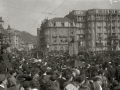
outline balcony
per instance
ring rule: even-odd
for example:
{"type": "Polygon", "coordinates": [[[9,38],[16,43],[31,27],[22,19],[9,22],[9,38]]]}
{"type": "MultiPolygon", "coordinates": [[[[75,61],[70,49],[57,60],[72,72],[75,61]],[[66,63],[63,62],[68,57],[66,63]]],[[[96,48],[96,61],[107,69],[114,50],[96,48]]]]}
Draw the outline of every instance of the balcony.
{"type": "Polygon", "coordinates": [[[99,35],[98,40],[102,40],[102,36],[101,38],[99,35]]]}
{"type": "Polygon", "coordinates": [[[86,38],[84,37],[80,37],[79,40],[84,40],[86,38]]]}
{"type": "Polygon", "coordinates": [[[57,38],[57,35],[54,35],[51,37],[56,38],[57,38]]]}
{"type": "Polygon", "coordinates": [[[115,35],[111,36],[112,39],[118,39],[118,36],[113,36],[115,35]]]}
{"type": "MultiPolygon", "coordinates": [[[[67,38],[67,35],[59,35],[60,38],[67,38]]],[[[73,35],[75,34],[71,35],[71,36],[75,36],[73,35]]]]}
{"type": "Polygon", "coordinates": [[[96,21],[102,21],[104,19],[96,19],[96,21]]]}
{"type": "Polygon", "coordinates": [[[78,22],[85,22],[85,20],[75,20],[78,22]]]}
{"type": "Polygon", "coordinates": [[[103,26],[100,25],[96,27],[100,28],[103,26]]]}
{"type": "Polygon", "coordinates": [[[103,43],[96,43],[96,47],[103,47],[103,43]]]}

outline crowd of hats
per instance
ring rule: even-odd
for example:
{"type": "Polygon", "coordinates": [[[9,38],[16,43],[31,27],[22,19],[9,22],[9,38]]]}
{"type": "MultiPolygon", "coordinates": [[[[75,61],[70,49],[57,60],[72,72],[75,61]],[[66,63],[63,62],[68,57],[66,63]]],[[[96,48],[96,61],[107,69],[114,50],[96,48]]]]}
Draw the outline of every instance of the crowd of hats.
{"type": "MultiPolygon", "coordinates": [[[[91,80],[93,80],[93,82],[95,82],[99,80],[99,77],[95,78],[94,77],[101,74],[105,73],[106,68],[110,69],[110,66],[112,66],[116,69],[119,65],[119,58],[118,58],[120,54],[119,52],[109,52],[95,53],[94,55],[94,52],[89,53],[85,52],[81,52],[83,53],[79,53],[79,55],[75,55],[71,57],[66,53],[58,56],[52,55],[47,56],[47,58],[43,59],[36,59],[32,58],[28,60],[29,59],[16,59],[16,60],[12,62],[12,66],[13,70],[9,71],[6,71],[6,67],[5,69],[4,65],[0,64],[0,81],[2,81],[10,77],[10,75],[16,72],[17,74],[16,78],[17,82],[18,83],[22,85],[22,87],[26,88],[30,87],[32,88],[36,88],[40,90],[40,88],[43,90],[49,90],[45,88],[49,88],[47,87],[48,85],[50,90],[51,88],[57,90],[59,88],[59,89],[63,90],[69,83],[77,85],[77,83],[81,84],[91,80]],[[72,60],[77,60],[75,59],[80,60],[85,63],[85,66],[81,67],[73,67],[67,66],[67,63],[72,60]],[[110,61],[107,61],[102,63],[98,63],[97,61],[99,58],[99,56],[104,57],[104,53],[108,58],[108,56],[111,58],[110,61]],[[72,81],[70,81],[71,79],[72,76],[72,81]],[[55,86],[51,86],[54,85],[55,83],[55,86]],[[60,88],[59,86],[58,83],[59,85],[60,83],[60,88]],[[84,56],[79,56],[82,55],[84,56]],[[64,81],[64,85],[63,83],[64,81]],[[55,89],[56,87],[57,89],[55,89]],[[66,79],[63,79],[64,78],[66,79]]],[[[110,89],[115,87],[119,89],[114,89],[116,90],[120,89],[119,83],[120,81],[116,75],[113,76],[115,77],[106,76],[110,85],[108,85],[110,89]],[[113,79],[114,78],[116,79],[113,79]]],[[[108,69],[109,75],[110,75],[111,70],[110,72],[108,69]]],[[[9,46],[4,46],[6,47],[1,47],[4,48],[9,46]]],[[[117,73],[116,71],[115,75],[117,73]]]]}

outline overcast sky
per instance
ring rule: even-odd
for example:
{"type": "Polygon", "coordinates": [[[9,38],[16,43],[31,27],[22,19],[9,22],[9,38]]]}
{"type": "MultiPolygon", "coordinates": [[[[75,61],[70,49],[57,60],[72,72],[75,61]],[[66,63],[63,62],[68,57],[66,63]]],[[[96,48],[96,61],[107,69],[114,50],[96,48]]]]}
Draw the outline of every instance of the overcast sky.
{"type": "Polygon", "coordinates": [[[13,28],[20,31],[26,31],[34,35],[37,35],[37,28],[40,27],[41,23],[41,21],[45,19],[46,18],[50,19],[56,17],[63,17],[71,11],[74,10],[80,10],[97,9],[120,9],[120,0],[0,0],[0,17],[2,17],[5,22],[4,24],[4,28],[7,28],[8,25],[10,25],[12,29],[13,28]],[[49,15],[49,13],[52,13],[52,15],[49,15]]]}

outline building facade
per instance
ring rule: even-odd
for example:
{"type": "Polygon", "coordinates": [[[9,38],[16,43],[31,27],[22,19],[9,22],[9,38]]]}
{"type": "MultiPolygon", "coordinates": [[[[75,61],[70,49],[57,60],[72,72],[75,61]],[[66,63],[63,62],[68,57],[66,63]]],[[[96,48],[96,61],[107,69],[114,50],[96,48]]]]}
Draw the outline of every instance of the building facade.
{"type": "Polygon", "coordinates": [[[69,13],[69,14],[64,17],[66,17],[70,19],[75,22],[75,26],[78,30],[77,33],[78,47],[79,50],[86,50],[86,37],[85,39],[86,35],[86,25],[85,27],[86,23],[86,11],[84,10],[73,10],[73,11],[69,13]]]}
{"type": "Polygon", "coordinates": [[[90,47],[88,48],[94,51],[109,50],[120,50],[120,45],[119,47],[120,39],[120,10],[116,10],[102,9],[91,9],[93,10],[88,10],[86,13],[86,15],[87,19],[86,17],[87,22],[86,25],[87,29],[86,29],[87,31],[86,36],[87,34],[87,47],[90,47]]]}
{"type": "MultiPolygon", "coordinates": [[[[12,50],[13,49],[15,48],[18,49],[20,48],[20,32],[11,28],[9,24],[7,30],[6,28],[7,34],[6,32],[7,37],[7,41],[10,45],[12,50]]],[[[5,35],[5,34],[4,33],[4,35],[5,35]]]]}
{"type": "MultiPolygon", "coordinates": [[[[45,52],[53,50],[62,50],[67,51],[65,50],[70,50],[72,49],[68,47],[70,46],[69,42],[73,40],[71,39],[75,38],[75,43],[73,46],[79,50],[84,50],[99,51],[103,51],[120,50],[120,10],[108,9],[92,9],[88,10],[74,10],[64,17],[62,18],[54,18],[49,20],[45,19],[42,23],[39,32],[39,44],[40,50],[44,51],[45,52]],[[73,34],[73,37],[72,36],[73,34]]],[[[71,50],[76,50],[75,51],[77,50],[73,49],[71,50]]]]}
{"type": "MultiPolygon", "coordinates": [[[[78,50],[75,50],[76,49],[76,45],[77,45],[79,44],[75,44],[75,43],[77,40],[77,28],[75,27],[75,23],[71,20],[65,17],[66,18],[54,18],[49,20],[45,19],[42,23],[40,29],[41,27],[40,34],[40,50],[44,52],[54,51],[58,50],[56,51],[65,51],[69,50],[69,46],[72,46],[72,45],[70,45],[70,42],[74,40],[73,44],[74,42],[73,48],[74,48],[75,51],[76,51],[78,50]]],[[[76,53],[76,52],[73,52],[75,53],[76,53]]]]}
{"type": "MultiPolygon", "coordinates": [[[[96,51],[109,50],[120,50],[120,44],[119,46],[120,40],[120,10],[104,9],[93,9],[89,10],[85,10],[87,11],[81,10],[74,10],[64,17],[67,17],[74,21],[76,25],[76,26],[79,30],[78,33],[79,31],[79,36],[80,36],[78,42],[79,40],[79,44],[80,46],[83,42],[83,46],[88,50],[96,51]],[[83,35],[84,39],[81,39],[82,36],[81,35],[83,35]]],[[[79,49],[81,49],[80,47],[79,49]]]]}

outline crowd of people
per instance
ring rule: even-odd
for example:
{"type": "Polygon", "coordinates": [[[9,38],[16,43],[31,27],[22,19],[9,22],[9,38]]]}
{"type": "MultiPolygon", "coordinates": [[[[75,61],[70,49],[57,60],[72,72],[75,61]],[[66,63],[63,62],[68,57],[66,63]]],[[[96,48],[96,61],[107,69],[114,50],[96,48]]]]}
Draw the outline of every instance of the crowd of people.
{"type": "Polygon", "coordinates": [[[3,46],[2,49],[0,63],[0,90],[120,90],[120,70],[119,53],[107,52],[101,53],[91,54],[87,52],[87,54],[83,54],[79,53],[79,55],[69,56],[68,54],[58,55],[50,55],[43,59],[27,58],[21,58],[17,57],[16,59],[13,59],[11,53],[8,48],[8,46],[3,46]],[[70,66],[68,63],[72,60],[79,60],[83,62],[84,66],[78,65],[80,66],[72,65],[74,66],[70,66]],[[106,58],[111,60],[104,60],[106,56],[110,58],[106,58]],[[102,58],[102,59],[99,58],[103,57],[102,58]],[[102,62],[99,61],[103,60],[102,61],[102,62]]]}

